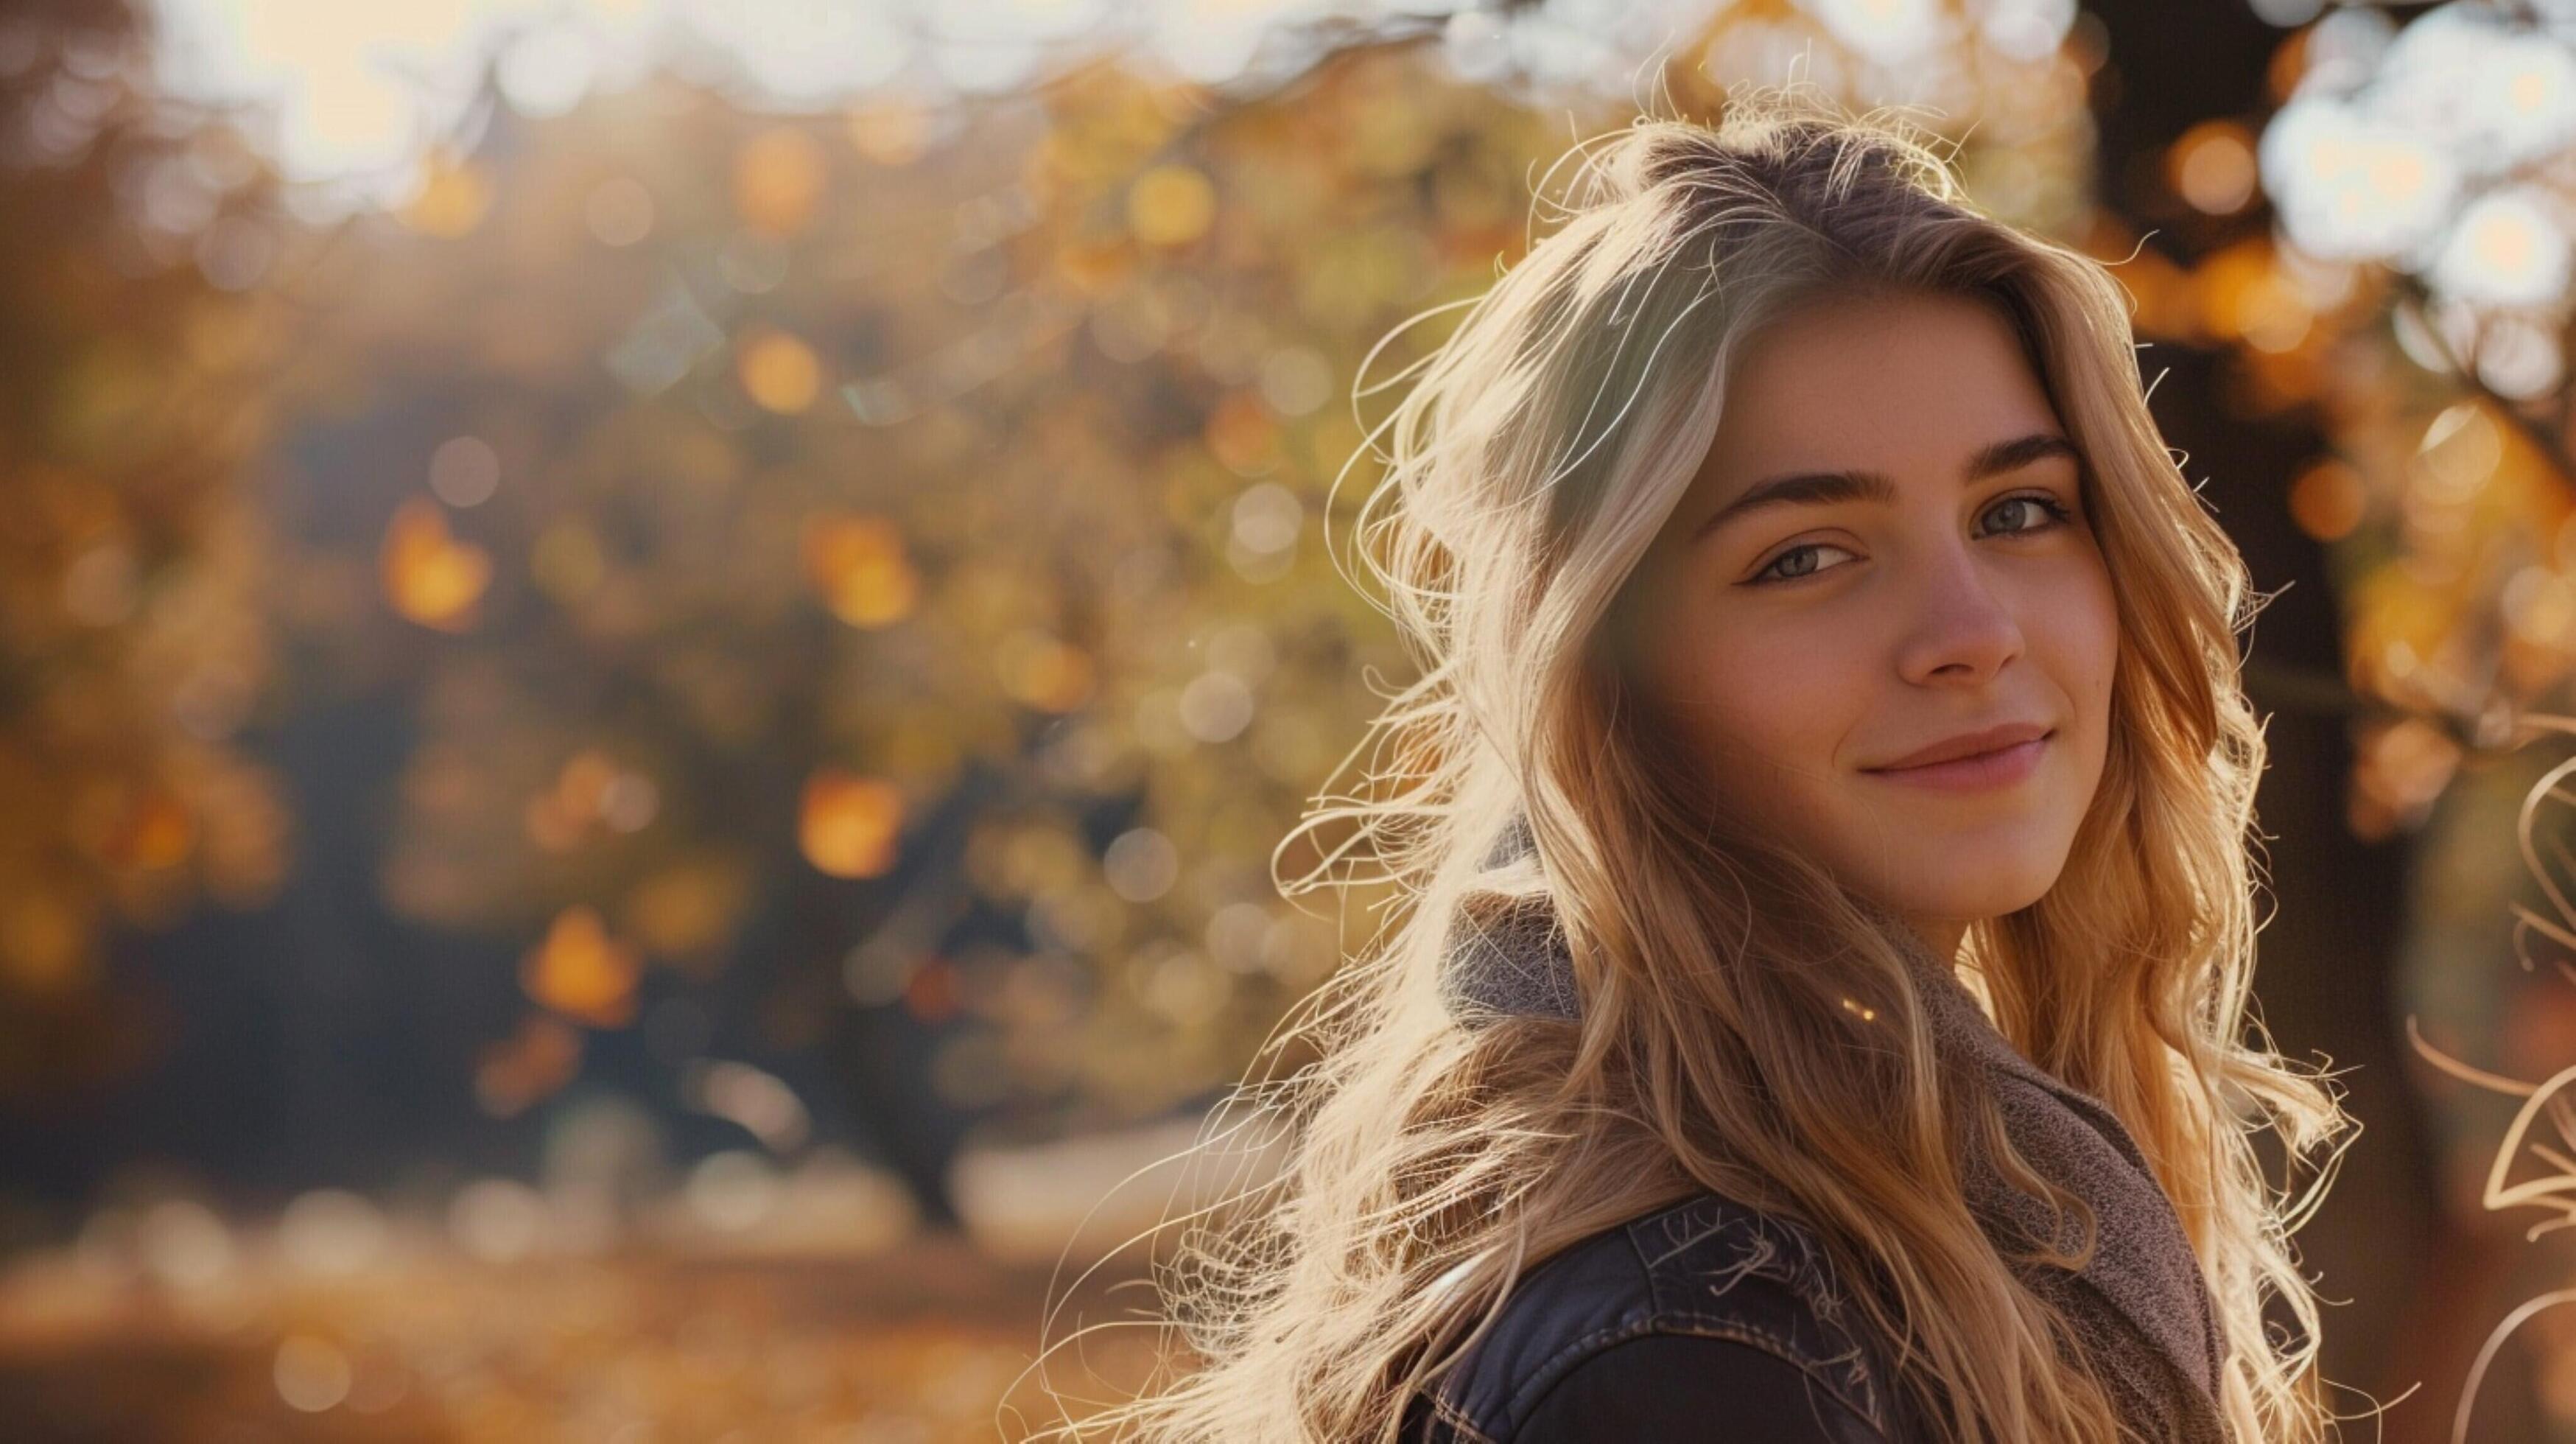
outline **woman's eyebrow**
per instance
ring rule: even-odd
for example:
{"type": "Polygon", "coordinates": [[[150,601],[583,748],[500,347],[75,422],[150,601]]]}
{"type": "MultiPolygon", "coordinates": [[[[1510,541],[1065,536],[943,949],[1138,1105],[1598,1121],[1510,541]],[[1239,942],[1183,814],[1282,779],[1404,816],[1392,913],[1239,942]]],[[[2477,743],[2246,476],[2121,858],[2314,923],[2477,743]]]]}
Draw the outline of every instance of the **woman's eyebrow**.
{"type": "MultiPolygon", "coordinates": [[[[1692,536],[1695,541],[1752,512],[1777,506],[1833,504],[1855,501],[1893,502],[1897,493],[1895,483],[1884,474],[1860,469],[1775,476],[1754,484],[1702,522],[1692,536]]],[[[1972,455],[1960,476],[1963,485],[2006,473],[2053,455],[2080,461],[2080,452],[2066,437],[2055,433],[2035,433],[1986,445],[1972,455]]]]}

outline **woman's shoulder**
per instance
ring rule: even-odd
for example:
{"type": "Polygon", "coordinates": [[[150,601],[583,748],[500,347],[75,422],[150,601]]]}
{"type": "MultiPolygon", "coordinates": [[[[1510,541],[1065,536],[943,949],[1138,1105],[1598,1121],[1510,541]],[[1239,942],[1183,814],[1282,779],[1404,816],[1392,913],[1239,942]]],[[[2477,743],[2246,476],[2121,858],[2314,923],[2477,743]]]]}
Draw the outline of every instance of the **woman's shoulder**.
{"type": "Polygon", "coordinates": [[[1764,1346],[1721,1335],[1654,1331],[1591,1350],[1532,1403],[1528,1416],[1510,1437],[1512,1444],[1583,1444],[1609,1437],[1631,1444],[1697,1444],[1722,1427],[1725,1436],[1777,1444],[1890,1444],[1892,1435],[1866,1418],[1847,1396],[1828,1388],[1815,1372],[1764,1346]]]}
{"type": "MultiPolygon", "coordinates": [[[[1605,1403],[1629,1400],[1651,1376],[1655,1408],[1736,1410],[1773,1404],[1815,1417],[1822,1432],[1776,1437],[1874,1441],[1898,1437],[1881,1354],[1864,1335],[1865,1320],[1812,1233],[1801,1224],[1704,1191],[1582,1239],[1523,1273],[1491,1326],[1440,1379],[1422,1405],[1419,1438],[1430,1444],[1578,1437],[1544,1431],[1580,1416],[1597,1436],[1605,1403]]],[[[1642,1414],[1615,1423],[1622,1437],[1651,1438],[1652,1422],[1642,1414]]]]}

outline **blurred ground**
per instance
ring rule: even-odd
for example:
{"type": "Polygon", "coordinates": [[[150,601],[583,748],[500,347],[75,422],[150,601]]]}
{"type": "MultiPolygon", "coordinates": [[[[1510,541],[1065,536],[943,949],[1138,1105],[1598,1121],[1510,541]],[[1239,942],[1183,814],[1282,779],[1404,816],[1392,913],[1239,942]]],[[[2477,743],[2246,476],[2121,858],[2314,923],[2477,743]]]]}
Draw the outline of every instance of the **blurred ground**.
{"type": "MultiPolygon", "coordinates": [[[[833,1444],[927,1444],[1024,1436],[1029,1425],[996,1417],[995,1406],[1033,1360],[1050,1269],[992,1261],[958,1234],[923,1233],[887,1254],[864,1259],[704,1260],[646,1251],[500,1265],[425,1246],[349,1279],[313,1279],[277,1265],[238,1267],[222,1285],[186,1288],[138,1278],[113,1287],[86,1276],[75,1258],[19,1267],[0,1290],[0,1432],[13,1439],[248,1444],[252,1441],[829,1441],[833,1444]]],[[[1109,1330],[1049,1361],[1049,1379],[1078,1396],[1132,1390],[1148,1362],[1140,1335],[1109,1330]]],[[[1137,1306],[1142,1279],[1096,1278],[1068,1296],[1051,1339],[1137,1306]]],[[[1014,1396],[1037,1425],[1053,1417],[1029,1379],[1014,1396]]]]}

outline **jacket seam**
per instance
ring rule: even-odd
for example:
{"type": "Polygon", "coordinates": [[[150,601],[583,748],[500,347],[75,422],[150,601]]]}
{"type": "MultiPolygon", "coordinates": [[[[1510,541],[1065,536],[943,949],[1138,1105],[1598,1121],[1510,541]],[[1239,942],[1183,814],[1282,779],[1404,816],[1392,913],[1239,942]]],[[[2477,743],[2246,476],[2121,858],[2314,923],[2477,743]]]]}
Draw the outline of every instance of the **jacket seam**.
{"type": "Polygon", "coordinates": [[[1723,1338],[1761,1348],[1797,1368],[1883,1442],[1891,1438],[1876,1412],[1855,1402],[1820,1366],[1794,1345],[1785,1347],[1766,1331],[1738,1320],[1686,1317],[1658,1319],[1649,1332],[1723,1338]]]}
{"type": "Polygon", "coordinates": [[[1495,1438],[1484,1431],[1464,1412],[1436,1390],[1427,1394],[1430,1405],[1436,1417],[1477,1444],[1500,1444],[1495,1438]]]}
{"type": "Polygon", "coordinates": [[[1509,1397],[1504,1412],[1511,1432],[1517,1434],[1531,1406],[1562,1380],[1563,1376],[1589,1355],[1618,1342],[1655,1333],[1656,1321],[1650,1317],[1597,1328],[1560,1348],[1509,1397]]]}
{"type": "MultiPolygon", "coordinates": [[[[1743,1217],[1722,1215],[1711,1227],[1659,1255],[1649,1257],[1637,1233],[1641,1227],[1708,1202],[1698,1198],[1637,1222],[1624,1229],[1631,1250],[1644,1270],[1653,1313],[1647,1323],[1711,1324],[1718,1335],[1759,1344],[1805,1371],[1884,1439],[1887,1424],[1875,1402],[1882,1390],[1869,1388],[1865,1362],[1861,1399],[1856,1399],[1826,1370],[1867,1354],[1800,1285],[1796,1277],[1748,1261],[1734,1270],[1726,1286],[1729,1292],[1749,1274],[1778,1283],[1816,1314],[1819,1324],[1853,1344],[1852,1350],[1825,1359],[1799,1343],[1789,1331],[1769,1329],[1737,1314],[1708,1312],[1694,1304],[1665,1300],[1663,1263],[1746,1221],[1743,1217]],[[1730,1328],[1749,1332],[1756,1337],[1730,1332],[1730,1328]]],[[[1751,1224],[1755,1238],[1766,1250],[1779,1247],[1757,1219],[1751,1224]]],[[[1670,1331],[1698,1333],[1701,1329],[1682,1327],[1670,1331]]]]}
{"type": "MultiPolygon", "coordinates": [[[[1710,1308],[1705,1298],[1692,1301],[1666,1297],[1670,1278],[1649,1254],[1636,1230],[1677,1210],[1667,1209],[1624,1228],[1626,1254],[1643,1286],[1643,1295],[1582,1334],[1560,1345],[1501,1397],[1499,1411],[1476,1407],[1446,1386],[1428,1391],[1436,1417],[1474,1444],[1500,1444],[1515,1437],[1543,1397],[1589,1356],[1623,1341],[1660,1334],[1719,1338],[1758,1348],[1799,1369],[1812,1385],[1860,1422],[1872,1440],[1893,1444],[1893,1420],[1881,1410],[1883,1388],[1866,1350],[1840,1328],[1833,1331],[1853,1348],[1829,1357],[1820,1356],[1787,1324],[1758,1317],[1769,1305],[1746,1309],[1710,1308]],[[1836,1371],[1849,1371],[1857,1355],[1860,1371],[1847,1384],[1836,1371]],[[1490,1433],[1478,1421],[1495,1426],[1490,1433]]],[[[1796,1280],[1769,1269],[1751,1269],[1807,1308],[1817,1307],[1796,1280]]],[[[1676,1254],[1734,1227],[1729,1219],[1687,1241],[1676,1254]]]]}

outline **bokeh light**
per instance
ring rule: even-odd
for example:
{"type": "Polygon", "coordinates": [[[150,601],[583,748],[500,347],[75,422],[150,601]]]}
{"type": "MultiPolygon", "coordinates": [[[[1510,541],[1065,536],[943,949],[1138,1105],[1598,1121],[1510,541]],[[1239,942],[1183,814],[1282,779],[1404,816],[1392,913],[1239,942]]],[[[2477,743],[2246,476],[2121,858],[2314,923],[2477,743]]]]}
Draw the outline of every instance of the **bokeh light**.
{"type": "MultiPolygon", "coordinates": [[[[1397,324],[1473,296],[1530,240],[1531,188],[1567,143],[1656,103],[1707,116],[1744,84],[1799,78],[1854,106],[1925,106],[1977,205],[2108,262],[2129,296],[2158,415],[2177,404],[2267,584],[2321,555],[2342,665],[2267,672],[2261,703],[2332,711],[2350,761],[2299,771],[2287,801],[2372,844],[2416,834],[2437,896],[2474,896],[2519,864],[2444,822],[2484,781],[2497,722],[2562,697],[2576,668],[2576,531],[2565,431],[2576,37],[2563,12],[2253,0],[2245,24],[2280,31],[2249,96],[2182,114],[2123,10],[2059,0],[1113,6],[1093,0],[437,0],[394,6],[151,0],[132,36],[69,42],[0,20],[11,274],[13,506],[0,606],[23,705],[0,721],[0,797],[27,840],[0,871],[0,1091],[41,1129],[64,1199],[1,1202],[0,1336],[112,1358],[147,1336],[224,1383],[221,1399],[48,1372],[61,1397],[134,1397],[132,1420],[428,1438],[989,1438],[1059,1257],[1096,1260],[1172,1204],[1157,1162],[1189,1143],[1272,1025],[1358,947],[1360,921],[1283,897],[1278,839],[1334,782],[1407,657],[1344,568],[1381,380],[1431,344],[1397,324]]],[[[2452,968],[2439,1033],[2544,1057],[2561,1018],[2499,1024],[2452,968]]],[[[2476,957],[2436,918],[2409,946],[2476,957]]]]}

